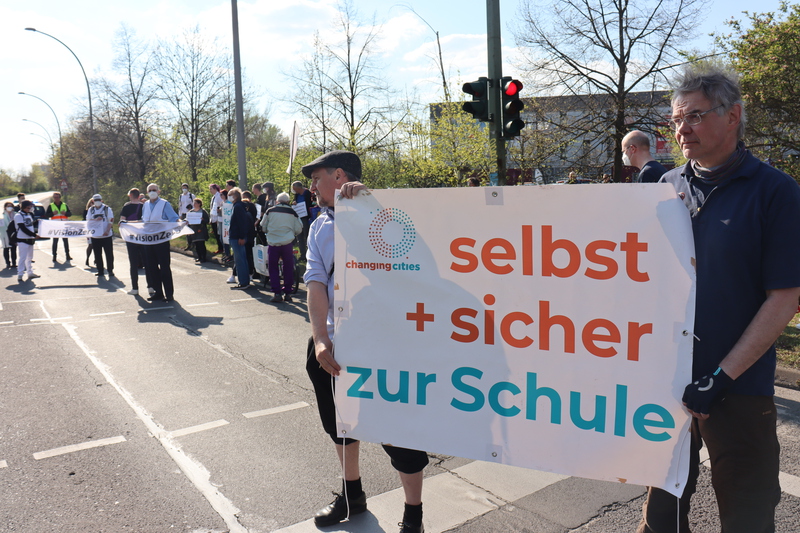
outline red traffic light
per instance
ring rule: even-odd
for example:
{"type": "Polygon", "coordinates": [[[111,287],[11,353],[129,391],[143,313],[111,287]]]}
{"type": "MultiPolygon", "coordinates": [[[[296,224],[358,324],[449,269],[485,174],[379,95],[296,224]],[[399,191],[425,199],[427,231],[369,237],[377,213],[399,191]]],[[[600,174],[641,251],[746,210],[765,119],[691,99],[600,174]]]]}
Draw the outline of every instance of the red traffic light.
{"type": "Polygon", "coordinates": [[[522,90],[523,86],[522,82],[518,80],[511,80],[507,82],[503,88],[504,93],[508,96],[513,96],[517,94],[522,90]]]}

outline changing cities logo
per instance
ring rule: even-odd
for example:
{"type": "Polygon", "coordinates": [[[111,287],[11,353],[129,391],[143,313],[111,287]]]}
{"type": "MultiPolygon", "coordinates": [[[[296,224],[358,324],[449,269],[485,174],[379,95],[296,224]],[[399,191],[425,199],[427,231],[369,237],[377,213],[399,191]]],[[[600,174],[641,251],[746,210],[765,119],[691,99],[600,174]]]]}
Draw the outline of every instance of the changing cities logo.
{"type": "MultiPolygon", "coordinates": [[[[387,208],[376,213],[369,226],[368,237],[373,249],[381,256],[391,260],[395,260],[406,257],[413,247],[417,238],[417,233],[411,217],[400,209],[394,208],[387,208]]],[[[345,267],[363,270],[408,271],[420,271],[420,265],[401,262],[368,262],[348,261],[345,267]]]]}

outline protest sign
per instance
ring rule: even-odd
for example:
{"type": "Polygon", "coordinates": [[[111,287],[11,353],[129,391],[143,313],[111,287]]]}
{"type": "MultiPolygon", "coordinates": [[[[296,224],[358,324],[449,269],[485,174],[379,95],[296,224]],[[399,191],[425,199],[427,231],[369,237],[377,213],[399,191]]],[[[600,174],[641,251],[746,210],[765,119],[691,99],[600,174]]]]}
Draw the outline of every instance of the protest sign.
{"type": "Polygon", "coordinates": [[[307,217],[309,216],[307,208],[305,202],[299,202],[291,206],[297,215],[301,218],[307,217]]]}
{"type": "Polygon", "coordinates": [[[198,225],[202,223],[202,219],[203,213],[202,211],[188,211],[186,214],[186,221],[191,225],[198,225]]]}
{"type": "Polygon", "coordinates": [[[233,212],[233,203],[229,202],[225,202],[222,206],[222,214],[223,230],[222,239],[224,244],[229,244],[229,234],[232,214],[233,212]]]}
{"type": "Polygon", "coordinates": [[[125,242],[147,245],[153,245],[169,241],[181,235],[192,235],[194,232],[189,226],[180,221],[174,222],[161,221],[155,222],[141,222],[140,221],[123,223],[119,225],[120,235],[125,242]]]}
{"type": "Polygon", "coordinates": [[[87,221],[52,220],[46,219],[40,219],[37,233],[39,237],[48,238],[76,238],[81,237],[83,238],[95,236],[94,230],[87,227],[87,221]]]}
{"type": "Polygon", "coordinates": [[[335,389],[340,436],[584,477],[656,486],[675,494],[682,494],[688,471],[690,418],[681,405],[681,395],[691,376],[695,282],[692,233],[688,212],[670,184],[615,184],[374,191],[351,200],[339,200],[336,207],[335,309],[335,353],[342,370],[335,389]]]}

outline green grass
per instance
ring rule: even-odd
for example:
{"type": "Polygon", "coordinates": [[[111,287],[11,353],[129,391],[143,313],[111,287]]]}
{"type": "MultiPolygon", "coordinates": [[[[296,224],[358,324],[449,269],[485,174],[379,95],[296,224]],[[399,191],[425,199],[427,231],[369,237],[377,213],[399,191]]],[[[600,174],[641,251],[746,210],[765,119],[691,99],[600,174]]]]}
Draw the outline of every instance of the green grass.
{"type": "Polygon", "coordinates": [[[778,363],[788,367],[800,369],[800,329],[795,328],[800,321],[800,314],[797,314],[787,326],[782,334],[778,339],[776,343],[778,363]]]}

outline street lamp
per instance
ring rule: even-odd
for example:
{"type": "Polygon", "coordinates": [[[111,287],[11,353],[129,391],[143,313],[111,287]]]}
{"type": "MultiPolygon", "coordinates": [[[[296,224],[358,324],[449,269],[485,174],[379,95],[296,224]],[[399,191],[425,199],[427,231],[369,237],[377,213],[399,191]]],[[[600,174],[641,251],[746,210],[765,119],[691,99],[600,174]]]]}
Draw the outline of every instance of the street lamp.
{"type": "Polygon", "coordinates": [[[93,192],[97,195],[98,189],[96,167],[96,152],[94,135],[92,103],[89,81],[84,68],[80,60],[73,50],[63,42],[57,38],[51,35],[31,27],[29,27],[24,30],[36,32],[49,37],[60,43],[62,45],[75,57],[82,71],[86,84],[88,96],[89,110],[90,139],[91,153],[91,161],[93,181],[93,192]]]}
{"type": "Polygon", "coordinates": [[[54,145],[52,141],[52,139],[49,133],[45,127],[39,123],[25,118],[21,120],[35,124],[41,128],[46,134],[50,144],[51,149],[51,151],[54,145]]]}
{"type": "Polygon", "coordinates": [[[60,153],[61,167],[61,180],[63,181],[65,177],[64,146],[63,147],[62,131],[61,133],[60,123],[56,114],[51,106],[44,100],[38,96],[27,93],[21,91],[17,93],[21,95],[26,95],[37,99],[44,103],[52,112],[56,121],[58,130],[59,138],[60,153]]]}

